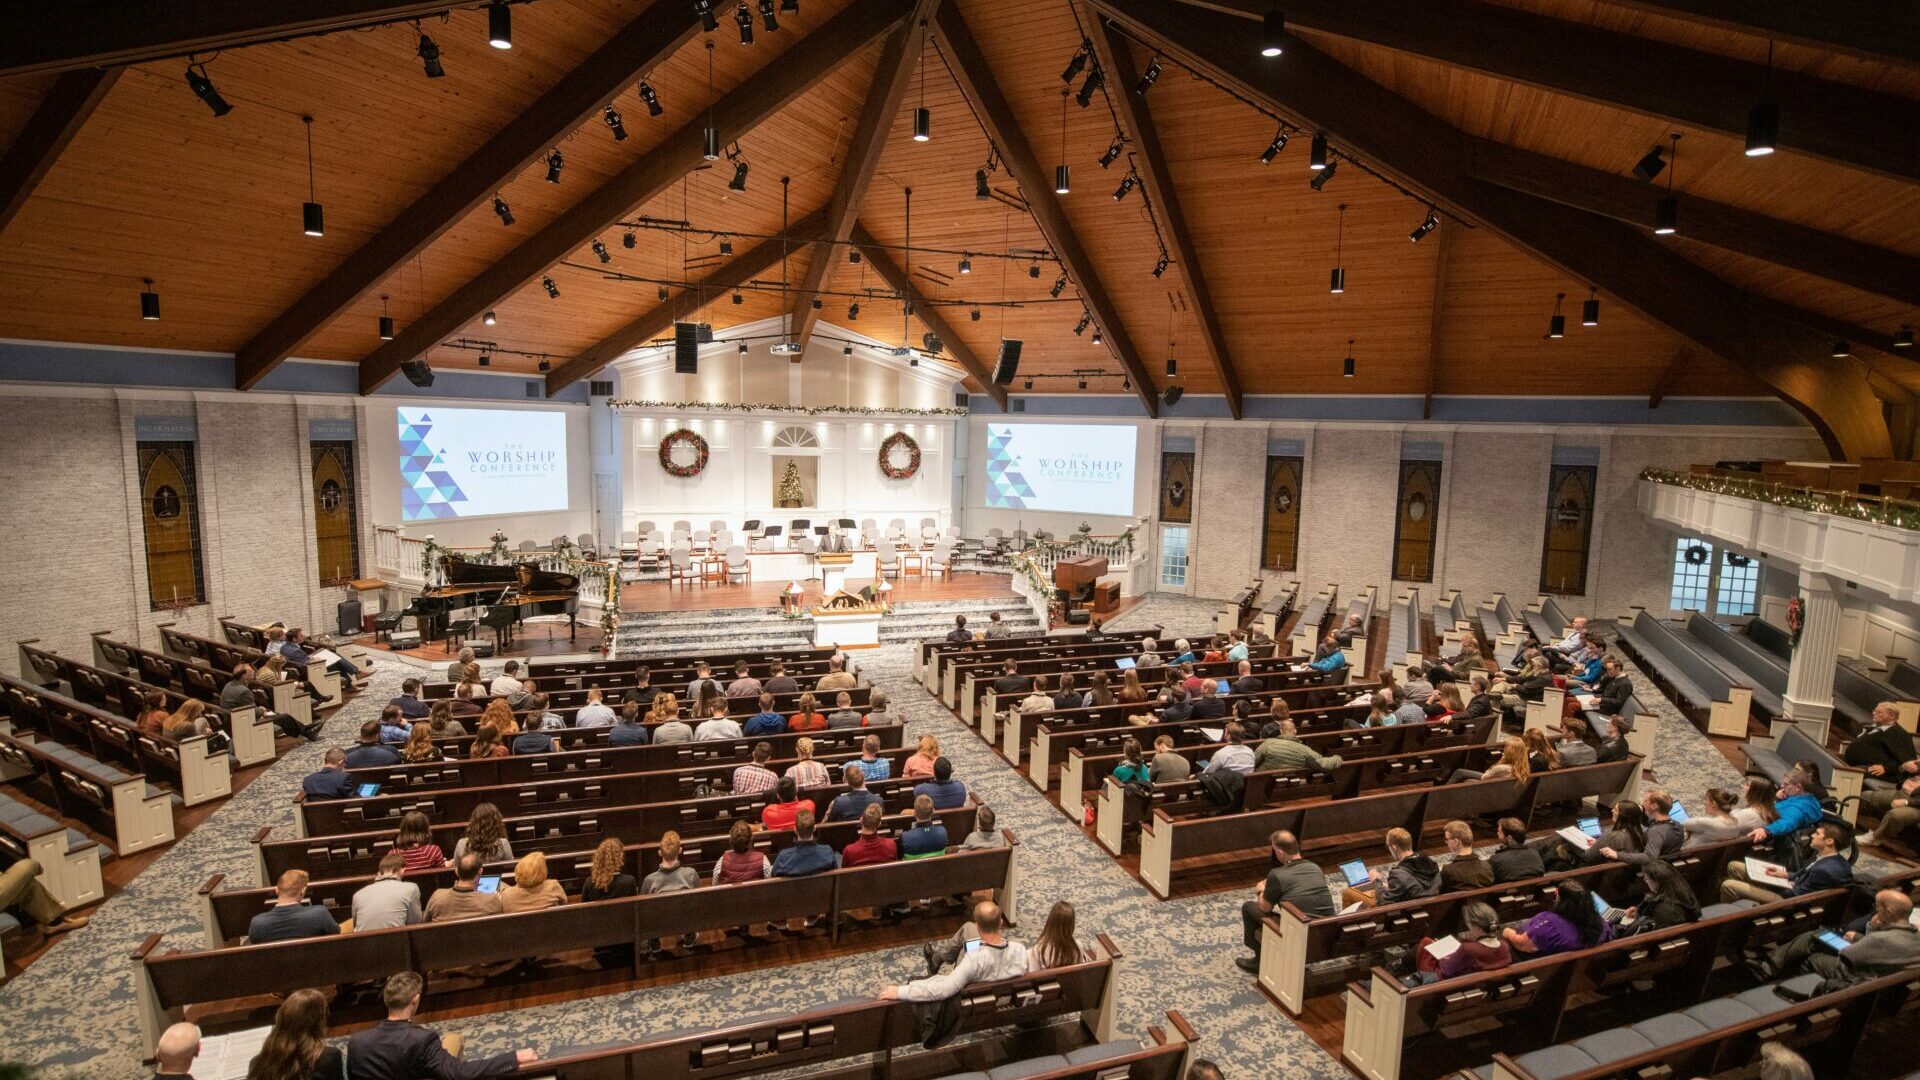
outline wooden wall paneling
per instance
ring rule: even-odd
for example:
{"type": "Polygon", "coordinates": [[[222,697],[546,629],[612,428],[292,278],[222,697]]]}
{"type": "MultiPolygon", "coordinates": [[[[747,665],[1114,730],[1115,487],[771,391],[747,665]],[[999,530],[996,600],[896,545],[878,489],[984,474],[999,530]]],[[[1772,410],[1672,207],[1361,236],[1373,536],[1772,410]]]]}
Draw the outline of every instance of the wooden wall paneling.
{"type": "Polygon", "coordinates": [[[913,314],[932,332],[940,336],[947,348],[967,372],[1004,412],[1008,407],[1007,389],[992,380],[990,367],[961,338],[938,307],[930,303],[903,267],[894,260],[892,253],[882,246],[856,221],[850,235],[885,283],[905,298],[912,306],[913,314]]]}
{"type": "Polygon", "coordinates": [[[0,231],[4,231],[64,150],[120,78],[121,68],[87,69],[64,73],[55,81],[27,123],[0,158],[0,231]]]}
{"type": "Polygon", "coordinates": [[[1613,0],[1621,5],[1713,26],[1792,41],[1807,46],[1838,50],[1852,55],[1906,65],[1920,65],[1920,11],[1897,0],[1841,0],[1812,6],[1795,0],[1613,0]]]}

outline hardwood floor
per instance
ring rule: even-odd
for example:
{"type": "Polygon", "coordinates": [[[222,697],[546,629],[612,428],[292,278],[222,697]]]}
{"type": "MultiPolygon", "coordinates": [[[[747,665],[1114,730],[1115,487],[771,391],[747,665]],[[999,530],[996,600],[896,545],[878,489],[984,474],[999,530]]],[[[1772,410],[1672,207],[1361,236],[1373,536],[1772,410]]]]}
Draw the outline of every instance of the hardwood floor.
{"type": "MultiPolygon", "coordinates": [[[[781,593],[792,583],[784,579],[760,579],[738,584],[695,584],[656,582],[638,582],[622,586],[620,606],[622,613],[695,610],[718,610],[756,607],[770,609],[778,607],[781,593]]],[[[1006,576],[960,572],[949,579],[906,575],[892,581],[891,601],[895,603],[1015,597],[1006,576]]],[[[825,598],[819,581],[803,582],[803,605],[812,606],[825,598]]],[[[853,592],[872,582],[849,578],[845,587],[853,592]]]]}
{"type": "MultiPolygon", "coordinates": [[[[603,635],[598,624],[583,620],[578,626],[576,635],[570,639],[564,625],[530,624],[516,633],[510,648],[496,654],[496,658],[537,658],[600,652],[603,635]]],[[[428,643],[416,648],[396,649],[386,642],[374,642],[370,634],[351,639],[354,644],[375,652],[394,653],[417,659],[439,662],[451,662],[458,654],[459,648],[449,648],[445,640],[428,643]]]]}

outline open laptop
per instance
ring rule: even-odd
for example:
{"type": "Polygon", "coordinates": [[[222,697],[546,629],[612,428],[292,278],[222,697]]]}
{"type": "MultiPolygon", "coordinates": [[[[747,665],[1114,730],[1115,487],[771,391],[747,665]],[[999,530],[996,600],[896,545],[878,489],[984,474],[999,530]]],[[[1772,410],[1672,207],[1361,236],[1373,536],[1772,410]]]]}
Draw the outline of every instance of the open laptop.
{"type": "Polygon", "coordinates": [[[1224,679],[1218,680],[1217,691],[1222,695],[1227,695],[1232,693],[1231,684],[1230,680],[1224,679]]]}
{"type": "Polygon", "coordinates": [[[356,792],[357,797],[365,798],[372,797],[378,794],[381,786],[378,782],[371,782],[357,785],[356,792]]]}
{"type": "Polygon", "coordinates": [[[1135,669],[1137,665],[1135,659],[1131,657],[1120,657],[1115,660],[1115,667],[1122,671],[1135,669]]]}
{"type": "Polygon", "coordinates": [[[1577,825],[1558,829],[1556,834],[1565,839],[1577,849],[1583,851],[1590,849],[1600,837],[1602,832],[1597,817],[1578,818],[1577,825]]]}
{"type": "Polygon", "coordinates": [[[497,892],[502,879],[500,875],[483,875],[477,880],[476,891],[482,894],[492,894],[497,892]]]}
{"type": "Polygon", "coordinates": [[[1677,824],[1683,824],[1687,822],[1690,816],[1681,803],[1675,801],[1670,808],[1670,819],[1677,824]]]}
{"type": "Polygon", "coordinates": [[[1357,888],[1369,888],[1373,883],[1366,864],[1363,860],[1357,859],[1340,864],[1340,868],[1349,886],[1357,888]]]}

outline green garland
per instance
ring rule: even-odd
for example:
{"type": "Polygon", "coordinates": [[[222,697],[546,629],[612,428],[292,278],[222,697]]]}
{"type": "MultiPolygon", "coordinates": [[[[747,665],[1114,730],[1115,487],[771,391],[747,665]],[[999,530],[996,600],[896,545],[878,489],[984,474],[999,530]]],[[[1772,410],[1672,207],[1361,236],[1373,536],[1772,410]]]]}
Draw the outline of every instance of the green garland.
{"type": "Polygon", "coordinates": [[[608,404],[615,408],[695,411],[767,412],[801,414],[810,416],[829,415],[860,416],[967,416],[969,409],[945,407],[932,408],[829,406],[803,406],[769,403],[679,402],[647,400],[613,400],[608,404]]]}
{"type": "Polygon", "coordinates": [[[583,565],[603,565],[606,573],[605,597],[603,601],[600,625],[603,636],[603,653],[610,658],[613,654],[618,630],[619,563],[616,561],[604,564],[586,564],[583,560],[583,565]]]}
{"type": "Polygon", "coordinates": [[[1711,493],[1755,500],[1789,509],[1830,514],[1873,523],[1908,529],[1920,529],[1920,504],[1843,492],[1830,492],[1760,480],[1701,474],[1649,467],[1639,474],[1642,480],[1711,493]]]}
{"type": "Polygon", "coordinates": [[[439,555],[446,550],[431,537],[427,537],[424,541],[422,549],[421,566],[422,580],[431,581],[434,569],[439,555]]]}
{"type": "Polygon", "coordinates": [[[1038,556],[1025,553],[1015,553],[1010,558],[1010,564],[1014,571],[1021,574],[1035,594],[1045,599],[1050,619],[1054,617],[1059,607],[1052,584],[1040,569],[1038,556]]]}

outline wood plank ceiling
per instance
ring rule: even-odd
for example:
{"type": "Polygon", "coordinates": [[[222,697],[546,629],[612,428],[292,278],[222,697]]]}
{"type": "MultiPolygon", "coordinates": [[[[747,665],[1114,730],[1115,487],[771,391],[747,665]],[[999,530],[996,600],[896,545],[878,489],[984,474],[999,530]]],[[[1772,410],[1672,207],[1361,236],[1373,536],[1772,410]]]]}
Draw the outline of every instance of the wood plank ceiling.
{"type": "MultiPolygon", "coordinates": [[[[1226,357],[1246,394],[1722,395],[1767,393],[1734,358],[1716,358],[1610,298],[1607,283],[1573,280],[1489,230],[1447,217],[1445,277],[1438,243],[1408,244],[1430,195],[1401,190],[1346,161],[1321,192],[1308,186],[1308,130],[1263,165],[1276,120],[1224,90],[1199,59],[1185,66],[1119,34],[1137,70],[1159,57],[1157,82],[1132,103],[1157,129],[1159,158],[1211,297],[1201,311],[1180,267],[1154,275],[1159,255],[1180,250],[1143,183],[1116,200],[1123,179],[1150,173],[1112,100],[1134,90],[1111,82],[1082,108],[1061,76],[1100,8],[1083,0],[944,0],[857,206],[857,227],[906,269],[950,336],[989,364],[1002,337],[1025,341],[1018,392],[1075,392],[1082,372],[1097,393],[1139,392],[1110,348],[1116,331],[1131,342],[1154,391],[1222,392],[1214,355],[1226,357]],[[964,22],[1042,173],[1070,165],[1072,190],[1058,202],[1118,325],[1076,327],[1089,308],[1074,280],[1052,295],[1063,268],[1021,200],[1056,196],[1020,190],[955,78],[940,19],[964,22]],[[1579,327],[1580,304],[1597,284],[1601,325],[1579,327]],[[1560,294],[1568,335],[1549,341],[1547,323],[1560,294]],[[932,140],[913,139],[913,109],[932,112],[932,140]],[[976,198],[976,171],[992,162],[990,199],[976,198]],[[1337,253],[1348,287],[1327,290],[1337,253]]],[[[216,119],[186,86],[186,55],[129,65],[37,179],[0,235],[0,337],[226,354],[241,348],[645,8],[574,0],[515,4],[513,50],[487,48],[485,9],[465,6],[413,23],[278,40],[194,56],[235,109],[216,119]],[[301,236],[298,204],[308,197],[303,114],[313,115],[315,197],[326,206],[326,236],[301,236]],[[415,52],[422,29],[438,44],[447,77],[426,79],[415,52]],[[163,321],[140,321],[136,294],[149,276],[165,300],[163,321]]],[[[1874,171],[1794,149],[1757,159],[1743,155],[1740,138],[1497,73],[1499,56],[1466,67],[1338,34],[1338,6],[1307,0],[1296,38],[1471,138],[1509,148],[1621,179],[1649,148],[1682,129],[1677,165],[1644,190],[1647,215],[1664,189],[1885,250],[1882,291],[1836,281],[1679,234],[1666,246],[1740,290],[1806,310],[1828,337],[1858,330],[1857,356],[1886,394],[1920,390],[1920,356],[1891,342],[1920,318],[1904,268],[1920,255],[1920,186],[1894,175],[1903,144],[1860,155],[1895,165],[1874,171]]],[[[618,223],[600,232],[610,264],[583,246],[547,271],[562,295],[551,300],[537,278],[495,306],[496,326],[473,318],[426,351],[437,368],[474,367],[479,353],[448,344],[469,337],[564,364],[659,307],[658,287],[706,276],[725,264],[721,239],[746,252],[781,230],[782,212],[798,223],[830,204],[884,48],[880,41],[856,49],[756,129],[735,135],[751,173],[745,192],[730,190],[731,160],[698,169],[624,218],[688,220],[691,232],[641,228],[627,249],[618,223]]],[[[516,221],[506,228],[484,202],[346,306],[296,351],[300,358],[357,363],[374,352],[383,309],[405,328],[684,127],[701,125],[709,90],[724,96],[850,7],[848,0],[806,0],[743,47],[726,0],[717,33],[697,33],[646,77],[666,112],[651,118],[632,85],[614,99],[630,138],[619,143],[595,116],[555,143],[566,161],[557,185],[538,161],[498,189],[516,221]]],[[[1612,0],[1494,0],[1493,6],[1753,65],[1768,63],[1768,37],[1699,13],[1704,5],[1612,0]]],[[[821,322],[919,347],[927,327],[851,247],[792,244],[783,275],[796,288],[820,258],[821,322]]],[[[1920,67],[1845,39],[1846,49],[1820,44],[1821,27],[1798,20],[1771,52],[1781,78],[1820,80],[1822,92],[1920,101],[1920,67]]],[[[782,312],[778,261],[743,291],[673,302],[720,329],[782,312]]],[[[38,57],[42,70],[0,78],[0,143],[19,142],[59,77],[38,57]]],[[[1195,3],[1195,9],[1246,15],[1267,9],[1265,0],[1195,3]]],[[[500,352],[493,370],[533,372],[538,357],[500,352]]],[[[1247,20],[1245,36],[1218,49],[1253,49],[1259,24],[1247,20]]]]}

